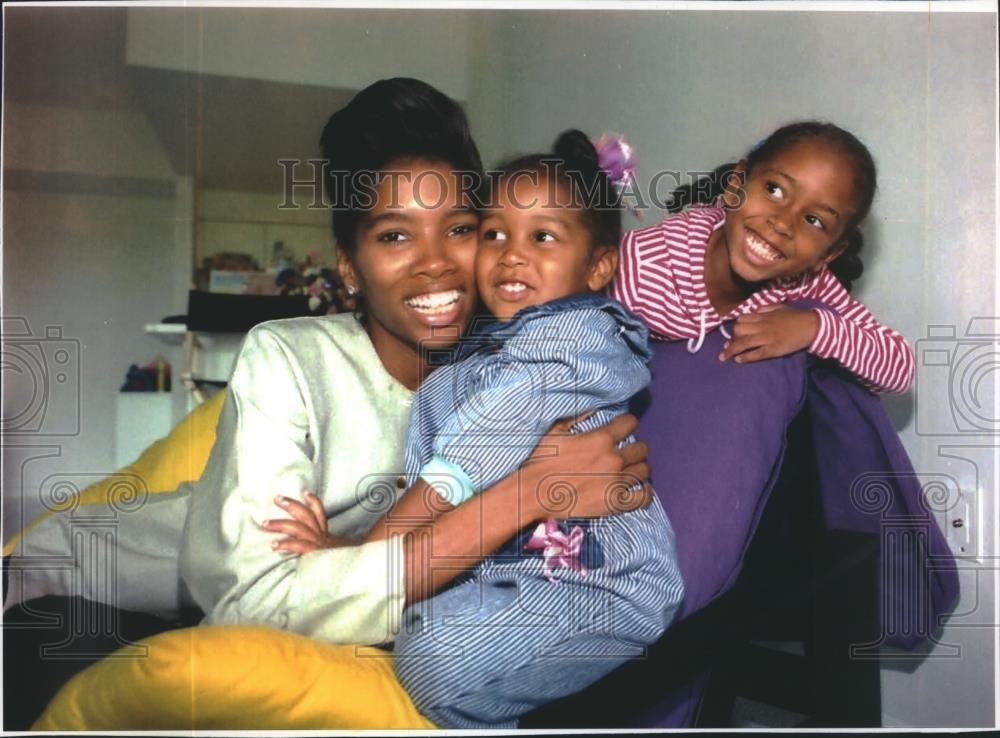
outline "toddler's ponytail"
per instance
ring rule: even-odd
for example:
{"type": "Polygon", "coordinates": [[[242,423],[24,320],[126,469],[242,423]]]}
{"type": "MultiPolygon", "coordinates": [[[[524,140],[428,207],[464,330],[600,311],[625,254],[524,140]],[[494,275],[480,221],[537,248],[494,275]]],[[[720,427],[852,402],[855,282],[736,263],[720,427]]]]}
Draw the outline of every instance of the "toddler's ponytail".
{"type": "Polygon", "coordinates": [[[615,186],[601,166],[599,154],[590,138],[580,130],[570,129],[560,134],[555,142],[551,153],[538,153],[521,156],[502,164],[490,172],[491,176],[486,178],[482,197],[484,204],[492,201],[495,175],[503,177],[523,172],[534,172],[545,177],[551,177],[567,187],[571,203],[580,210],[586,227],[591,237],[591,246],[617,248],[621,237],[622,219],[622,198],[615,186]]]}
{"type": "Polygon", "coordinates": [[[553,145],[553,157],[565,165],[566,174],[573,187],[573,198],[580,206],[583,217],[591,236],[593,246],[618,247],[622,226],[622,205],[620,193],[600,165],[599,154],[592,140],[579,129],[569,129],[560,134],[553,145]]]}
{"type": "Polygon", "coordinates": [[[577,171],[588,178],[599,177],[601,173],[598,164],[598,155],[595,147],[587,135],[578,129],[569,129],[559,135],[553,146],[553,153],[555,158],[563,161],[568,171],[577,171]]]}

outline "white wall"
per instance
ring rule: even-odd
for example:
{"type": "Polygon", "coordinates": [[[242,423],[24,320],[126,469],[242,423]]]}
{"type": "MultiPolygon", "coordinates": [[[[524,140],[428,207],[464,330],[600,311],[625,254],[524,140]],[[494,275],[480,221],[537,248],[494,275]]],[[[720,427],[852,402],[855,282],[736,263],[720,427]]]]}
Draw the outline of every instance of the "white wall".
{"type": "MultiPolygon", "coordinates": [[[[4,537],[41,510],[37,494],[43,479],[53,474],[65,475],[81,488],[115,470],[115,402],[129,363],[146,364],[161,353],[179,369],[179,354],[143,334],[143,325],[184,309],[187,284],[176,280],[178,264],[190,264],[176,258],[173,198],[132,195],[110,195],[8,190],[4,192],[4,317],[25,317],[48,358],[49,404],[44,410],[45,424],[32,433],[7,433],[4,439],[4,537]],[[59,344],[71,353],[66,384],[58,383],[51,348],[59,344]],[[44,340],[48,327],[62,331],[59,339],[44,340]],[[30,458],[53,452],[58,458],[28,463],[30,458]]],[[[14,380],[4,371],[6,408],[31,406],[30,393],[44,391],[40,374],[24,375],[14,380]]]]}
{"type": "Polygon", "coordinates": [[[178,353],[144,335],[143,324],[183,310],[190,277],[192,220],[190,180],[176,176],[151,123],[133,106],[124,61],[124,12],[106,8],[4,8],[3,252],[4,382],[3,492],[4,538],[39,513],[41,481],[56,474],[80,488],[116,469],[115,403],[130,363],[146,364],[161,353],[178,368],[178,353]],[[67,349],[68,363],[58,365],[58,349],[67,349]],[[11,337],[11,330],[29,330],[31,338],[11,337]]]}
{"type": "MultiPolygon", "coordinates": [[[[485,13],[477,28],[495,56],[475,68],[471,112],[476,134],[491,158],[548,148],[559,131],[574,126],[594,134],[607,130],[625,132],[638,151],[640,182],[647,182],[656,170],[703,171],[736,159],[780,124],[802,118],[829,119],[849,129],[869,145],[880,167],[880,190],[867,226],[867,269],[857,293],[875,314],[914,341],[926,336],[927,324],[955,324],[961,336],[970,317],[995,315],[995,278],[996,16],[970,14],[763,12],[547,12],[485,13]]],[[[887,726],[978,726],[994,724],[994,677],[993,574],[987,565],[970,561],[962,575],[962,600],[941,641],[959,648],[936,647],[922,663],[887,661],[882,673],[884,721],[887,726]]],[[[922,479],[945,473],[955,480],[949,491],[971,500],[981,489],[984,554],[993,555],[996,476],[990,449],[938,450],[945,443],[996,443],[996,434],[972,434],[952,440],[942,435],[951,426],[947,379],[923,368],[920,400],[929,423],[918,437],[913,416],[914,394],[887,403],[922,479]],[[949,452],[969,460],[942,458],[949,452]]],[[[990,408],[989,380],[997,378],[995,354],[980,399],[990,408]]]]}
{"type": "Polygon", "coordinates": [[[85,109],[62,106],[8,103],[5,113],[5,147],[4,168],[50,172],[70,172],[102,177],[172,180],[173,171],[148,120],[140,113],[122,110],[85,109]]]}
{"type": "Polygon", "coordinates": [[[335,264],[335,249],[329,214],[326,210],[303,207],[292,209],[278,209],[276,204],[281,202],[280,193],[270,194],[215,190],[203,190],[200,196],[198,215],[201,231],[200,240],[195,246],[198,263],[203,257],[222,251],[232,251],[251,254],[262,268],[268,268],[275,242],[281,241],[289,254],[301,262],[312,250],[320,250],[324,264],[335,264]]]}

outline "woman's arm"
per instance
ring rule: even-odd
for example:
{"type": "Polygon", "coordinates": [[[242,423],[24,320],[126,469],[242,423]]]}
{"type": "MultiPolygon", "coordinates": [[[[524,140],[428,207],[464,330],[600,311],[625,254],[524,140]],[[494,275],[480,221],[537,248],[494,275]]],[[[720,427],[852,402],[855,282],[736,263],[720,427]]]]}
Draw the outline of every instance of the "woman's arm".
{"type": "MultiPolygon", "coordinates": [[[[364,543],[402,535],[405,592],[408,604],[427,598],[465,570],[482,560],[523,528],[549,517],[598,517],[646,506],[652,494],[647,485],[640,492],[628,489],[649,476],[645,445],[638,441],[618,449],[618,444],[636,429],[637,422],[633,415],[622,415],[597,430],[579,434],[568,433],[573,421],[557,423],[542,439],[531,458],[520,469],[454,509],[440,498],[421,480],[406,492],[399,503],[373,527],[364,543]]],[[[278,545],[285,550],[302,553],[346,544],[327,533],[316,512],[293,500],[285,508],[295,520],[270,521],[268,530],[294,536],[278,545]]]]}
{"type": "Polygon", "coordinates": [[[248,334],[236,363],[218,425],[216,441],[204,473],[192,492],[179,561],[181,579],[209,623],[263,623],[333,642],[378,643],[392,636],[405,599],[402,572],[391,563],[403,559],[399,539],[323,551],[305,560],[271,548],[275,536],[260,527],[264,520],[276,517],[275,495],[300,498],[303,490],[318,490],[327,506],[339,516],[340,532],[365,529],[374,515],[362,508],[354,491],[365,470],[387,472],[398,470],[398,451],[377,441],[382,432],[392,439],[401,437],[407,403],[382,399],[393,390],[382,391],[375,400],[366,399],[361,380],[367,379],[349,365],[367,340],[360,328],[355,336],[326,321],[290,321],[258,326],[248,334]],[[344,435],[342,454],[331,454],[328,435],[344,435]],[[372,429],[349,437],[342,433],[343,426],[372,429]],[[385,417],[398,406],[399,423],[385,417]],[[340,416],[349,419],[326,427],[340,416]]]}

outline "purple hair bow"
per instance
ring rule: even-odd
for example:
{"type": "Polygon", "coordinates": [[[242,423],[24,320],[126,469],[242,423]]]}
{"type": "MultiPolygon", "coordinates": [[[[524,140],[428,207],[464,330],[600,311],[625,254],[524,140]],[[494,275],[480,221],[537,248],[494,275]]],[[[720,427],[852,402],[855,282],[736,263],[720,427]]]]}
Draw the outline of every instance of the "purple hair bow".
{"type": "Polygon", "coordinates": [[[636,169],[634,150],[622,135],[613,133],[604,133],[593,143],[598,155],[598,165],[607,175],[610,181],[620,188],[624,186],[628,179],[634,177],[636,169]]]}
{"type": "MultiPolygon", "coordinates": [[[[598,156],[598,165],[606,174],[611,182],[620,193],[624,190],[629,180],[634,178],[636,174],[636,164],[634,148],[625,140],[623,135],[615,133],[604,133],[597,139],[593,143],[598,156]]],[[[642,215],[635,206],[628,206],[629,210],[641,220],[642,215]]]]}

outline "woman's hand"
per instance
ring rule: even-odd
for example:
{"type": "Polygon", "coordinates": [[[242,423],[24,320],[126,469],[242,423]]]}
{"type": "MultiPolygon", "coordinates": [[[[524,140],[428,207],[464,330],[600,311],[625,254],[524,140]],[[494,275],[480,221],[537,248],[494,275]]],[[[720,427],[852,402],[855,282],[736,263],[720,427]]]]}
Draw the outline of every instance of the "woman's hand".
{"type": "Polygon", "coordinates": [[[586,418],[590,414],[555,423],[541,440],[532,455],[521,468],[521,498],[523,507],[535,521],[551,518],[598,517],[639,509],[649,503],[652,493],[648,480],[650,469],[646,462],[647,448],[643,442],[635,441],[621,448],[617,445],[634,431],[639,423],[634,415],[625,414],[592,431],[576,434],[570,432],[575,424],[586,418]]]}
{"type": "Polygon", "coordinates": [[[736,363],[747,363],[787,355],[809,347],[814,341],[819,329],[819,317],[813,310],[797,308],[784,305],[769,305],[736,319],[731,340],[727,341],[719,355],[720,362],[733,358],[736,363]]]}
{"type": "Polygon", "coordinates": [[[346,539],[338,538],[328,533],[325,511],[319,498],[307,490],[304,494],[306,505],[289,497],[277,496],[274,502],[290,515],[292,519],[274,519],[265,521],[261,526],[264,530],[286,534],[289,537],[274,541],[271,547],[275,550],[299,555],[324,548],[333,548],[352,544],[346,539]]]}
{"type": "MultiPolygon", "coordinates": [[[[393,512],[398,512],[410,497],[413,508],[407,508],[407,535],[403,537],[406,598],[409,604],[425,599],[509,540],[517,531],[548,518],[597,517],[637,509],[649,503],[653,491],[645,481],[649,475],[646,445],[638,441],[621,448],[616,448],[639,424],[633,415],[622,415],[598,429],[574,435],[570,428],[586,416],[556,423],[542,438],[531,456],[517,471],[452,510],[425,503],[429,487],[421,480],[407,491],[393,512]]],[[[398,523],[389,528],[383,519],[368,533],[371,541],[402,531],[398,523]]]]}

